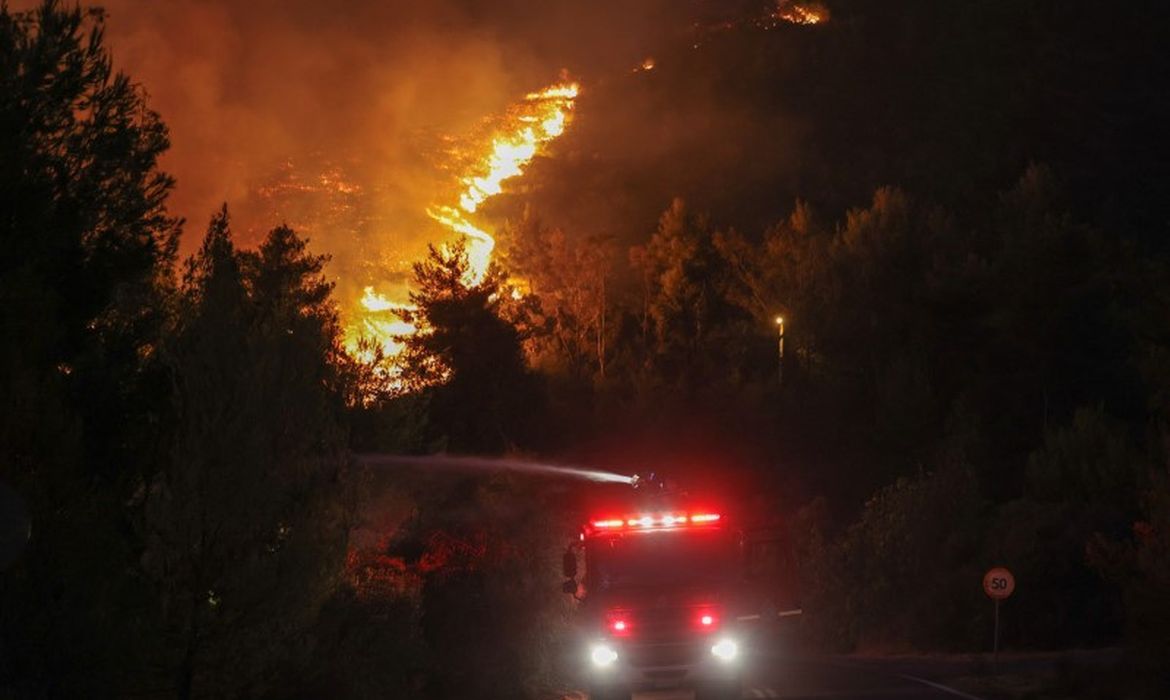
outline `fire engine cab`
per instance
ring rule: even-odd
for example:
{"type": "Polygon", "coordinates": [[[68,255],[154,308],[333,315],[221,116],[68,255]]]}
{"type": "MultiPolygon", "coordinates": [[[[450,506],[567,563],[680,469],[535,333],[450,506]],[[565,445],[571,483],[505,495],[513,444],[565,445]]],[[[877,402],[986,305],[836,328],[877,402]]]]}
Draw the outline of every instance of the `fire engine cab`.
{"type": "Polygon", "coordinates": [[[664,491],[598,512],[586,522],[564,556],[564,591],[579,600],[576,652],[585,672],[592,700],[628,700],[633,692],[661,688],[693,688],[697,698],[716,700],[739,698],[749,628],[760,619],[759,597],[752,594],[744,559],[748,537],[732,516],[720,508],[664,491]],[[579,560],[584,561],[584,572],[579,571],[579,560]]]}

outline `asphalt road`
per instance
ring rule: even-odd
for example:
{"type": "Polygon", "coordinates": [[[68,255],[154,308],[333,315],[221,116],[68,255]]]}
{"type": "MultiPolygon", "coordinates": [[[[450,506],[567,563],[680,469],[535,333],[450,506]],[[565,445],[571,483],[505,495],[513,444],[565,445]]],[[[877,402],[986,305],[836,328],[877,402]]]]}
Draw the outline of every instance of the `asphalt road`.
{"type": "Polygon", "coordinates": [[[761,653],[751,660],[744,688],[744,698],[783,698],[789,700],[824,698],[856,700],[907,698],[918,700],[954,700],[961,698],[976,700],[974,696],[960,692],[932,679],[932,668],[916,668],[912,665],[877,662],[861,663],[843,659],[816,657],[792,657],[777,653],[761,653]]]}
{"type": "MultiPolygon", "coordinates": [[[[1104,677],[1122,661],[1122,651],[1117,648],[1044,652],[1016,652],[1005,654],[994,664],[989,654],[865,656],[821,656],[804,654],[781,642],[752,651],[744,660],[744,700],[756,698],[867,700],[991,700],[1049,688],[1061,677],[1065,683],[1104,677]]],[[[635,694],[635,700],[691,700],[693,694],[687,690],[635,694]]],[[[565,695],[563,700],[587,700],[583,690],[565,695]]]]}
{"type": "MultiPolygon", "coordinates": [[[[869,660],[863,661],[833,657],[795,657],[781,652],[763,651],[745,660],[747,667],[743,698],[780,698],[788,700],[834,699],[839,700],[895,700],[899,698],[914,700],[981,700],[974,696],[949,687],[945,683],[945,676],[935,664],[900,661],[869,660]]],[[[635,700],[688,700],[694,696],[690,692],[674,691],[659,691],[651,693],[639,693],[634,696],[635,700]]]]}

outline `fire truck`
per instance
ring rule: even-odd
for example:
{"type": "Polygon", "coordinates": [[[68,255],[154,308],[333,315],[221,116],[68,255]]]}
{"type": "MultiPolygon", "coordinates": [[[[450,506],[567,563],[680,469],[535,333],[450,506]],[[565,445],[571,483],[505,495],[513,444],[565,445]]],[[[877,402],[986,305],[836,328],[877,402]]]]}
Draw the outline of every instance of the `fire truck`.
{"type": "Polygon", "coordinates": [[[774,524],[750,522],[715,504],[665,489],[640,489],[636,497],[611,502],[590,517],[564,555],[564,591],[578,600],[575,649],[592,700],[628,700],[633,692],[666,688],[692,688],[699,700],[726,700],[740,697],[743,673],[751,642],[776,619],[800,613],[795,600],[794,573],[787,540],[774,524]]]}

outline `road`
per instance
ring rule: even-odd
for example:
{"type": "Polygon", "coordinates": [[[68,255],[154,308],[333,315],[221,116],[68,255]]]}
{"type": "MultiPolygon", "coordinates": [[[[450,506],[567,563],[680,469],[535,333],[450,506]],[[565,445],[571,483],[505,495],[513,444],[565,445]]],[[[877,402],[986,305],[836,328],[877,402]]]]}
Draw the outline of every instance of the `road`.
{"type": "MultiPolygon", "coordinates": [[[[951,679],[974,674],[981,661],[969,659],[960,660],[897,658],[870,658],[819,656],[797,656],[778,650],[761,650],[745,660],[744,699],[773,698],[788,700],[834,699],[839,700],[895,700],[902,697],[911,700],[983,700],[976,696],[950,686],[951,679]]],[[[692,693],[677,690],[635,694],[634,700],[690,700],[692,693]]],[[[1051,660],[1017,662],[1017,671],[1032,672],[1051,664],[1051,660]]],[[[585,698],[584,693],[570,697],[585,698]]]]}
{"type": "MultiPolygon", "coordinates": [[[[1008,653],[993,664],[989,654],[943,654],[880,656],[845,656],[803,655],[779,645],[754,652],[744,659],[745,679],[742,700],[773,698],[788,700],[898,700],[993,700],[1014,697],[1099,697],[1093,690],[1100,679],[1115,677],[1124,657],[1122,648],[1008,653]]],[[[633,700],[692,700],[691,691],[665,691],[636,693],[633,700]]],[[[563,695],[562,700],[588,700],[583,690],[563,695]]]]}
{"type": "Polygon", "coordinates": [[[751,659],[750,668],[744,689],[744,698],[782,698],[788,700],[831,698],[843,700],[859,700],[905,698],[917,700],[978,700],[973,696],[949,687],[938,680],[933,668],[876,661],[861,662],[831,657],[793,657],[774,652],[764,652],[751,659]]]}

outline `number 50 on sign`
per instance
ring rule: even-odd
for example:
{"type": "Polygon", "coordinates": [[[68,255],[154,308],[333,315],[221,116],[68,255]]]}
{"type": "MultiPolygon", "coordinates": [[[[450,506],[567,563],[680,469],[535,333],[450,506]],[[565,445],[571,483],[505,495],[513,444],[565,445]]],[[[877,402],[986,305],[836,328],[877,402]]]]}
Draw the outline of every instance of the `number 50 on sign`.
{"type": "Polygon", "coordinates": [[[1015,588],[1015,579],[1011,572],[1005,568],[1001,567],[997,567],[989,570],[985,575],[983,579],[983,589],[986,595],[994,600],[1004,600],[1011,596],[1015,588]]]}

